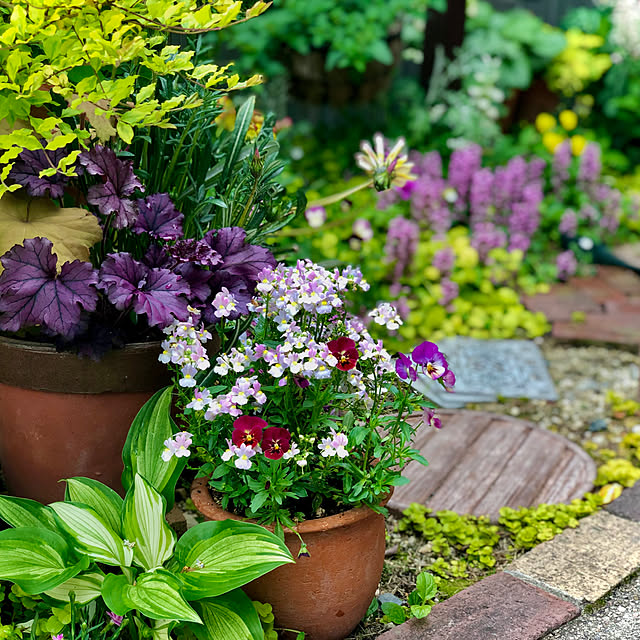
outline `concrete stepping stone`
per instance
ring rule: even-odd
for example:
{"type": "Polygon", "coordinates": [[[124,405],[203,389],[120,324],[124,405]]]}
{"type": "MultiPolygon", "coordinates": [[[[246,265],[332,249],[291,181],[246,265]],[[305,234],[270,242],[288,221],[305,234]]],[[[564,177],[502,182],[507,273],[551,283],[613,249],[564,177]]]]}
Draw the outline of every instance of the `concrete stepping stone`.
{"type": "Polygon", "coordinates": [[[537,640],[579,615],[579,608],[542,590],[504,573],[498,573],[484,579],[434,607],[428,617],[422,620],[412,620],[380,635],[377,640],[487,640],[491,639],[506,640],[537,640]]]}
{"type": "Polygon", "coordinates": [[[550,541],[540,544],[507,567],[506,572],[580,605],[597,601],[640,567],[640,523],[623,519],[605,511],[600,511],[580,521],[580,526],[575,529],[567,529],[550,541]]]}
{"type": "Polygon", "coordinates": [[[496,402],[498,397],[539,399],[556,401],[558,397],[544,357],[539,347],[532,340],[485,340],[468,337],[455,337],[438,340],[439,349],[446,355],[450,367],[456,374],[455,393],[448,393],[436,382],[422,375],[414,386],[439,406],[445,408],[461,408],[471,402],[496,402]]]}
{"type": "Polygon", "coordinates": [[[620,497],[615,500],[605,507],[608,512],[620,517],[635,521],[640,523],[640,482],[636,482],[634,486],[623,491],[620,497]]]}
{"type": "Polygon", "coordinates": [[[543,312],[552,324],[552,336],[560,339],[605,342],[629,345],[640,345],[640,323],[638,319],[640,312],[640,278],[635,273],[619,267],[607,266],[597,266],[597,276],[571,278],[568,282],[553,285],[549,293],[523,297],[523,302],[529,310],[543,312]],[[577,311],[584,314],[584,321],[576,321],[572,314],[577,311]]]}
{"type": "MultiPolygon", "coordinates": [[[[543,503],[569,502],[591,490],[596,474],[595,463],[582,449],[559,435],[540,428],[530,422],[506,416],[476,411],[460,410],[456,411],[440,411],[443,427],[439,430],[427,428],[418,431],[414,445],[429,462],[428,468],[416,462],[409,463],[403,474],[411,480],[408,485],[397,487],[388,507],[396,512],[401,512],[413,502],[424,504],[436,511],[447,509],[462,514],[489,515],[492,520],[497,520],[500,508],[505,506],[514,508],[534,506],[543,503]]],[[[408,420],[419,421],[421,416],[412,416],[408,420]]]]}

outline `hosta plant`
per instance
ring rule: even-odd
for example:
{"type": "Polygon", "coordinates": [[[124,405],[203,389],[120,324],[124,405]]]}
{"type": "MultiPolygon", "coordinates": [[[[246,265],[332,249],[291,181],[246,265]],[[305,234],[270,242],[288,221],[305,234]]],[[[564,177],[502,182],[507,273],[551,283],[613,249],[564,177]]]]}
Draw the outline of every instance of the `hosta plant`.
{"type": "MultiPolygon", "coordinates": [[[[261,623],[252,603],[238,587],[293,559],[279,538],[257,525],[229,521],[202,523],[192,528],[178,540],[165,520],[167,501],[161,492],[173,495],[179,464],[158,464],[162,437],[173,432],[167,413],[171,390],[157,393],[141,411],[132,428],[124,453],[126,469],[123,481],[127,491],[124,499],[100,482],[86,478],[68,478],[65,499],[47,506],[27,499],[0,496],[0,517],[12,527],[0,533],[0,579],[14,583],[26,594],[40,596],[54,608],[69,606],[74,615],[55,638],[80,638],[82,620],[90,603],[104,614],[102,627],[98,619],[95,637],[169,640],[191,632],[200,640],[227,640],[231,638],[263,639],[261,623]],[[105,629],[114,635],[99,636],[105,629]]],[[[33,623],[26,619],[21,626],[28,632],[33,623]]]]}

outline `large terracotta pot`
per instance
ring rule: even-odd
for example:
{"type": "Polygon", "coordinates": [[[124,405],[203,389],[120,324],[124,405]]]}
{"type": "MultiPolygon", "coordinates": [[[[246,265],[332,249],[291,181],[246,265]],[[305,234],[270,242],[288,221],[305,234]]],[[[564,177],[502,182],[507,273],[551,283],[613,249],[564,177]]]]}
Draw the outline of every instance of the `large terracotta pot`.
{"type": "Polygon", "coordinates": [[[97,479],[122,492],[120,479],[123,468],[121,453],[130,425],[138,411],[154,392],[170,383],[167,367],[158,362],[159,342],[132,344],[122,349],[111,351],[99,362],[80,358],[70,353],[58,353],[53,346],[0,337],[0,464],[11,494],[34,499],[45,503],[62,499],[64,492],[64,483],[59,483],[60,479],[78,476],[85,476],[97,479]]]}
{"type": "MultiPolygon", "coordinates": [[[[298,558],[296,563],[283,566],[252,582],[243,588],[252,599],[270,603],[273,607],[277,627],[304,631],[306,640],[342,640],[355,628],[364,615],[375,594],[383,569],[385,545],[385,525],[383,516],[366,507],[362,507],[329,517],[302,522],[297,528],[309,550],[311,556],[298,558]]],[[[221,521],[226,519],[246,520],[224,510],[212,500],[207,478],[197,478],[192,485],[191,497],[196,507],[207,520],[221,521]]],[[[285,532],[285,542],[295,559],[300,548],[300,541],[294,532],[285,532]]]]}

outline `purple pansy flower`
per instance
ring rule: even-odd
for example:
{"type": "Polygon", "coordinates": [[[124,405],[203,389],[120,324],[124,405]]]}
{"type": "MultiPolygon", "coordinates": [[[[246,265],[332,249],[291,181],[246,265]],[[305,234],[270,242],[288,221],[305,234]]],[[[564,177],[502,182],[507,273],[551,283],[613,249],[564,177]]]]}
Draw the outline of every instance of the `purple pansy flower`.
{"type": "Polygon", "coordinates": [[[424,371],[428,376],[434,380],[442,377],[448,371],[448,365],[444,356],[439,350],[436,344],[428,341],[426,341],[415,347],[412,353],[412,358],[415,363],[422,365],[424,371]]]}
{"type": "Polygon", "coordinates": [[[435,411],[430,408],[424,410],[423,418],[426,425],[439,429],[441,428],[441,420],[435,415],[435,411]]]}
{"type": "Polygon", "coordinates": [[[406,355],[399,353],[396,361],[395,368],[397,374],[401,379],[406,380],[409,378],[412,382],[413,381],[417,380],[417,371],[413,365],[411,361],[406,355]]]}
{"type": "Polygon", "coordinates": [[[455,384],[456,380],[455,374],[451,370],[447,370],[443,376],[439,380],[439,381],[445,389],[447,391],[451,392],[455,384]]]}

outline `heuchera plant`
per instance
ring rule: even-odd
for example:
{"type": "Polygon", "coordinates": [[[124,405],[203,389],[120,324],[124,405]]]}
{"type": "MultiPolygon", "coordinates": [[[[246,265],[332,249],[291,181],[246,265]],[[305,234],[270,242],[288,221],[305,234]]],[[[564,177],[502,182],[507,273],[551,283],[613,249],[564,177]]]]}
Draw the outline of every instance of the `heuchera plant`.
{"type": "Polygon", "coordinates": [[[85,188],[87,201],[102,229],[101,240],[91,251],[90,262],[77,260],[61,262],[53,251],[52,241],[42,237],[31,238],[15,245],[0,258],[3,270],[0,274],[0,330],[16,332],[38,326],[41,336],[96,357],[114,345],[153,337],[155,328],[163,329],[175,320],[188,320],[191,309],[202,309],[206,322],[217,320],[211,303],[221,290],[232,291],[239,309],[245,311],[261,269],[276,263],[268,249],[246,243],[246,230],[236,227],[210,230],[199,239],[183,237],[183,217],[166,193],[144,195],[144,187],[134,172],[132,162],[118,158],[111,149],[99,145],[78,157],[85,174],[77,179],[41,176],[27,172],[26,165],[34,159],[42,165],[46,151],[26,152],[10,179],[23,187],[28,196],[55,192],[64,181],[66,188],[85,188]]]}
{"type": "MultiPolygon", "coordinates": [[[[435,344],[425,341],[408,356],[401,354],[395,363],[380,341],[373,340],[363,321],[346,312],[345,306],[349,293],[369,289],[359,270],[352,268],[330,271],[309,261],[300,261],[294,266],[267,267],[260,272],[255,296],[247,306],[250,322],[235,348],[217,357],[212,371],[202,344],[212,336],[199,327],[199,317],[194,313],[188,322],[175,322],[168,330],[160,359],[174,371],[182,411],[178,417],[182,431],[165,442],[164,460],[188,457],[193,446],[199,474],[211,474],[211,486],[218,494],[223,507],[265,523],[291,527],[300,520],[332,513],[363,504],[377,509],[392,487],[407,483],[401,471],[410,460],[426,461],[411,445],[413,435],[422,424],[440,426],[431,406],[411,392],[405,381],[415,380],[419,372],[451,390],[456,378],[435,344]],[[407,414],[426,408],[422,416],[407,419],[407,414]]],[[[223,289],[212,302],[218,331],[226,332],[238,312],[239,302],[232,292],[223,289]]],[[[368,320],[393,329],[402,323],[392,305],[385,302],[369,313],[368,320]]]]}

